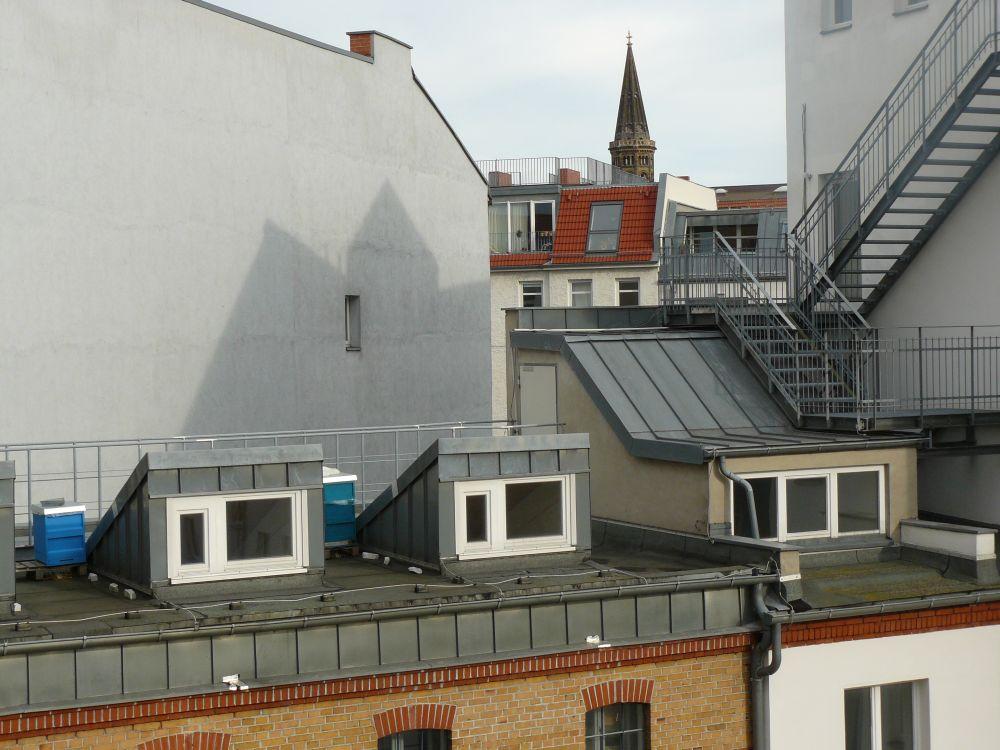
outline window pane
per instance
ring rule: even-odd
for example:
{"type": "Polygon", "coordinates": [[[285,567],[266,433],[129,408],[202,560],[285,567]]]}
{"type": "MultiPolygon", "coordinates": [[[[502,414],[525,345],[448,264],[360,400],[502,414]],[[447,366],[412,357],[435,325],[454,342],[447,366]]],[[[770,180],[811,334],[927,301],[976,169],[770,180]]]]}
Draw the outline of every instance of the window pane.
{"type": "Polygon", "coordinates": [[[196,513],[186,513],[180,515],[180,537],[181,565],[203,564],[206,562],[205,553],[205,517],[202,512],[196,513]]]}
{"type": "Polygon", "coordinates": [[[870,687],[845,690],[845,731],[846,743],[845,750],[873,750],[871,741],[872,729],[872,717],[870,697],[870,687]]]}
{"type": "Polygon", "coordinates": [[[792,534],[827,530],[827,479],[822,477],[786,478],[787,532],[792,534]]]}
{"type": "Polygon", "coordinates": [[[591,207],[591,220],[590,229],[593,231],[618,231],[620,227],[622,208],[622,203],[615,203],[611,204],[593,204],[591,207]]]}
{"type": "Polygon", "coordinates": [[[522,282],[522,307],[542,307],[542,282],[522,282]]]}
{"type": "Polygon", "coordinates": [[[649,713],[647,704],[631,703],[618,703],[588,712],[586,718],[586,728],[587,748],[594,748],[606,750],[649,750],[649,713]]]}
{"type": "Polygon", "coordinates": [[[852,0],[834,0],[834,23],[844,23],[850,21],[852,18],[852,0]]]}
{"type": "Polygon", "coordinates": [[[508,243],[508,203],[500,203],[489,206],[488,221],[489,219],[490,252],[507,252],[509,248],[508,243]]]}
{"type": "Polygon", "coordinates": [[[838,524],[840,532],[877,531],[879,527],[879,473],[876,471],[839,473],[838,478],[838,524]]]}
{"type": "MultiPolygon", "coordinates": [[[[762,538],[777,538],[777,477],[771,477],[748,479],[753,490],[755,502],[759,531],[762,538]]],[[[734,504],[733,508],[734,526],[734,534],[738,536],[750,537],[751,533],[749,521],[749,514],[745,490],[738,484],[734,484],[734,504]]]]}
{"type": "Polygon", "coordinates": [[[596,253],[604,253],[608,254],[617,252],[619,236],[617,231],[612,232],[595,232],[590,234],[588,238],[587,252],[596,253]]]}
{"type": "Polygon", "coordinates": [[[525,482],[507,484],[505,488],[506,498],[506,511],[507,539],[515,539],[563,535],[562,502],[562,482],[525,482]]]}
{"type": "Polygon", "coordinates": [[[227,502],[226,511],[227,554],[229,561],[262,558],[292,556],[292,498],[269,498],[227,502]]]}
{"type": "Polygon", "coordinates": [[[552,232],[554,227],[553,220],[553,203],[539,203],[534,205],[535,219],[535,231],[538,233],[548,233],[552,232]]]}
{"type": "Polygon", "coordinates": [[[378,739],[378,750],[447,750],[451,747],[449,730],[414,730],[399,733],[378,739]]]}
{"type": "Polygon", "coordinates": [[[487,496],[483,494],[466,496],[466,541],[471,542],[487,542],[487,496]]]}
{"type": "Polygon", "coordinates": [[[511,242],[512,250],[518,250],[525,251],[530,249],[530,203],[523,202],[521,203],[510,203],[510,220],[511,242]]]}
{"type": "Polygon", "coordinates": [[[880,687],[882,750],[914,750],[913,683],[899,683],[890,685],[884,685],[880,687]]]}
{"type": "Polygon", "coordinates": [[[592,306],[592,285],[590,281],[573,281],[571,284],[571,298],[570,302],[572,307],[588,307],[592,306]]]}
{"type": "Polygon", "coordinates": [[[619,296],[618,303],[621,306],[637,306],[639,303],[639,281],[636,279],[625,279],[618,282],[618,292],[619,296]]]}

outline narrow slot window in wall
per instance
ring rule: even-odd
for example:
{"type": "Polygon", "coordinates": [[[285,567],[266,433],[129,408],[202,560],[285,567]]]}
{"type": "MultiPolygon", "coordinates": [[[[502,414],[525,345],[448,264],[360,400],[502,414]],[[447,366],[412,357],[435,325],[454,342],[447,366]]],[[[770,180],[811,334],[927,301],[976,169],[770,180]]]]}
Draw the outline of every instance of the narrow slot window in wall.
{"type": "Polygon", "coordinates": [[[361,322],[360,295],[345,295],[345,331],[346,349],[349,351],[360,351],[361,347],[361,322]]]}

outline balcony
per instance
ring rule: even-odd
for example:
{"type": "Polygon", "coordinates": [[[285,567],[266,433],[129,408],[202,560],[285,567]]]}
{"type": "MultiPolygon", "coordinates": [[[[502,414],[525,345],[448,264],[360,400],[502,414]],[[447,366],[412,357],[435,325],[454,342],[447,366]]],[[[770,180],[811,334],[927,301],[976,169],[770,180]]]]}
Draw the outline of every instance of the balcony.
{"type": "Polygon", "coordinates": [[[635,185],[653,184],[647,180],[622,170],[607,163],[588,157],[535,157],[529,158],[482,160],[475,162],[491,187],[506,187],[540,185],[590,186],[635,185]]]}
{"type": "Polygon", "coordinates": [[[489,237],[490,241],[490,254],[504,254],[551,253],[554,245],[554,231],[547,231],[527,232],[516,230],[512,232],[491,233],[489,237]]]}

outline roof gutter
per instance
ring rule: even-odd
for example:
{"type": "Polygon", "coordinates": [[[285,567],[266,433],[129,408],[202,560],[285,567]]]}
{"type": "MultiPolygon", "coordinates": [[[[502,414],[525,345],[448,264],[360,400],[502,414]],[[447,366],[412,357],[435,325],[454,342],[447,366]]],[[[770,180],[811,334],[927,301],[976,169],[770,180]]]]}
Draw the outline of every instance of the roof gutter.
{"type": "Polygon", "coordinates": [[[774,455],[872,449],[918,445],[928,442],[928,438],[920,436],[911,437],[864,439],[838,442],[819,442],[790,445],[732,448],[710,448],[705,450],[706,460],[718,457],[727,456],[740,456],[751,455],[755,456],[774,455]]]}
{"type": "Polygon", "coordinates": [[[214,635],[268,632],[361,621],[368,622],[453,612],[498,610],[508,606],[612,598],[635,594],[671,593],[698,590],[712,590],[744,587],[766,582],[777,583],[780,575],[759,573],[709,578],[677,579],[671,581],[530,595],[509,598],[500,597],[470,601],[396,607],[379,610],[361,610],[350,612],[238,622],[203,626],[197,625],[140,632],[118,633],[55,639],[49,638],[28,641],[0,642],[0,657],[16,654],[83,649],[89,647],[181,640],[214,635]]]}
{"type": "Polygon", "coordinates": [[[877,615],[899,612],[918,611],[940,607],[972,605],[996,601],[1000,601],[1000,588],[978,592],[934,595],[929,597],[905,599],[874,604],[813,610],[802,612],[770,613],[771,622],[789,624],[829,620],[841,618],[877,615]]]}

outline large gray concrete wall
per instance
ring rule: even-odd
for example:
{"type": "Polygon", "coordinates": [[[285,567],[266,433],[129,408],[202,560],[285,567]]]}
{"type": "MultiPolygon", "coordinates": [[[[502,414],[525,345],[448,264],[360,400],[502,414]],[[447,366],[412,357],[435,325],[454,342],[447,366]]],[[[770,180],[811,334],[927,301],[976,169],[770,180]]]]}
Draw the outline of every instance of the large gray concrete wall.
{"type": "MultiPolygon", "coordinates": [[[[786,103],[789,225],[794,226],[822,186],[820,176],[836,168],[955,1],[936,0],[906,13],[900,0],[867,0],[853,3],[854,19],[850,27],[823,34],[822,3],[818,0],[785,0],[786,103]]],[[[994,280],[1000,272],[1000,212],[995,210],[1000,189],[1000,161],[991,164],[870,315],[871,323],[880,327],[1000,325],[1000,300],[994,280]]]]}
{"type": "Polygon", "coordinates": [[[486,256],[486,187],[454,136],[412,77],[409,48],[382,37],[374,38],[374,63],[296,40],[182,0],[0,0],[0,165],[0,298],[4,312],[0,350],[0,441],[20,441],[382,424],[489,416],[489,286],[486,256]],[[362,351],[344,351],[344,294],[362,295],[362,351]]]}

